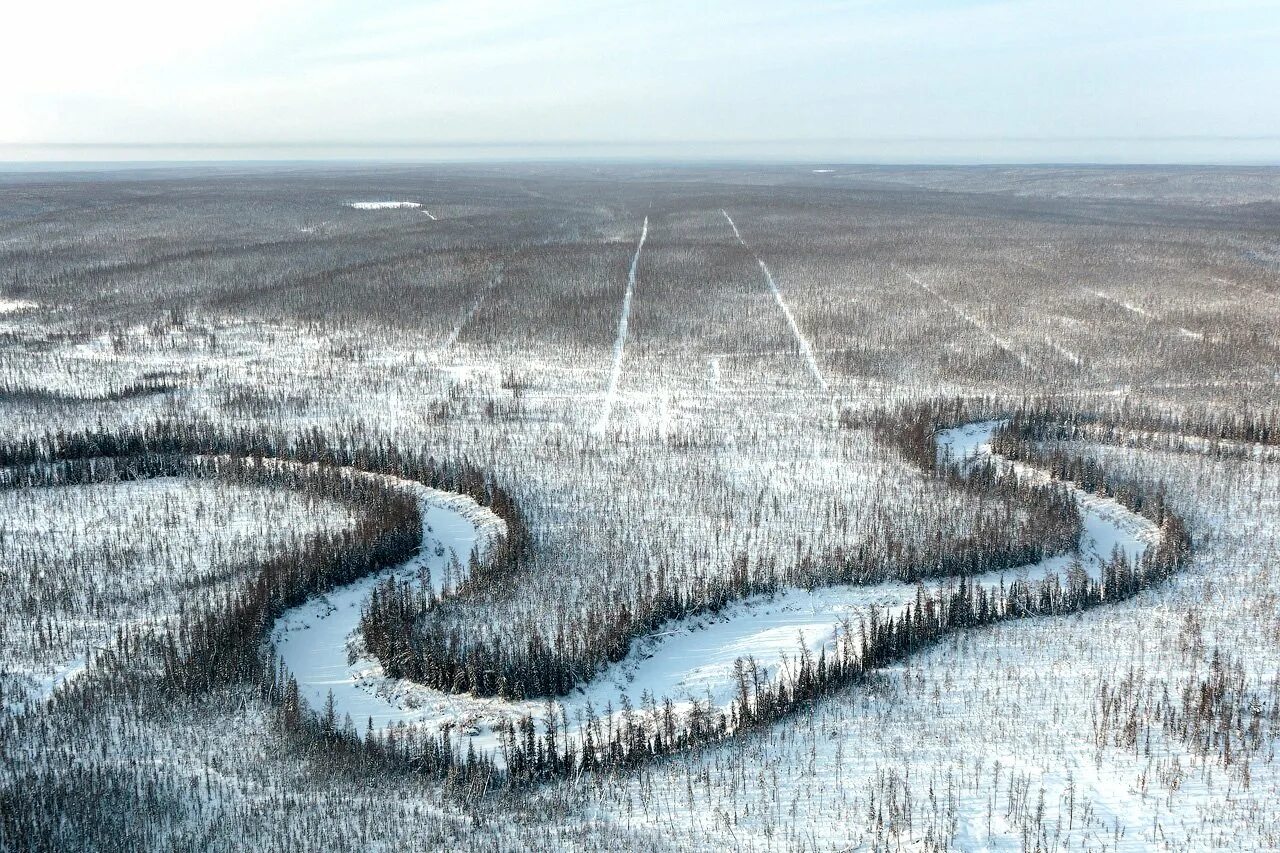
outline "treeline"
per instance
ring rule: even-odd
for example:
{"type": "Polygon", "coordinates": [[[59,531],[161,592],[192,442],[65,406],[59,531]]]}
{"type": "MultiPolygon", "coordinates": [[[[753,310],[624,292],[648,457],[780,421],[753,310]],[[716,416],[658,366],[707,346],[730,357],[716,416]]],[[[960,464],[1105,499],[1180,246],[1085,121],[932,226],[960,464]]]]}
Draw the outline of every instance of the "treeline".
{"type": "MultiPolygon", "coordinates": [[[[772,594],[791,587],[812,588],[974,575],[1014,568],[1072,549],[1078,540],[1080,523],[1073,499],[1062,486],[1036,483],[987,465],[966,479],[954,474],[950,482],[972,494],[1019,507],[1021,518],[1011,513],[961,538],[944,538],[941,529],[917,535],[881,527],[857,545],[820,554],[804,550],[788,565],[739,553],[722,576],[684,576],[661,565],[638,576],[629,595],[607,610],[576,614],[573,627],[560,622],[553,631],[527,621],[481,636],[440,612],[441,601],[424,586],[389,584],[377,589],[362,612],[361,628],[367,647],[391,678],[405,678],[438,690],[515,699],[562,696],[628,655],[633,641],[672,620],[716,612],[749,596],[772,594]]],[[[493,567],[472,567],[471,582],[454,597],[463,600],[491,595],[495,588],[486,575],[493,567]]]]}
{"type": "MultiPolygon", "coordinates": [[[[921,467],[953,482],[969,476],[959,471],[954,460],[942,459],[938,453],[935,438],[939,431],[974,421],[1000,420],[1002,424],[992,437],[992,451],[1008,460],[1026,463],[1048,474],[1054,481],[1071,484],[1089,493],[1115,499],[1128,509],[1147,518],[1162,529],[1162,540],[1171,539],[1189,551],[1191,545],[1189,533],[1182,518],[1166,506],[1163,484],[1149,485],[1112,477],[1097,461],[1054,446],[1045,436],[1048,430],[1028,429],[1027,424],[1048,423],[1032,413],[1043,412],[1043,403],[1032,401],[1011,405],[992,398],[939,399],[876,414],[873,421],[877,435],[897,448],[902,455],[921,467]],[[896,421],[900,429],[891,428],[896,421]]],[[[978,481],[989,476],[993,464],[989,461],[975,470],[978,481]]]]}
{"type": "MultiPolygon", "coordinates": [[[[469,495],[504,519],[509,535],[492,550],[492,571],[514,571],[527,542],[523,520],[508,492],[472,464],[440,462],[427,454],[403,451],[388,443],[363,442],[354,437],[333,439],[317,430],[298,437],[252,429],[224,430],[205,423],[161,421],[133,431],[60,432],[0,446],[0,487],[40,487],[166,476],[216,476],[227,480],[302,490],[348,504],[358,516],[354,527],[337,534],[320,534],[292,552],[254,561],[233,572],[246,580],[216,601],[203,603],[182,614],[175,627],[156,634],[123,635],[94,661],[98,676],[107,676],[144,652],[158,653],[166,685],[185,693],[199,692],[217,683],[264,680],[262,643],[277,616],[311,596],[407,560],[422,543],[421,515],[414,495],[375,475],[383,474],[469,495]]],[[[69,700],[79,691],[100,689],[99,678],[82,678],[63,691],[69,700]]]]}
{"type": "Polygon", "coordinates": [[[355,429],[335,434],[316,428],[303,432],[273,431],[250,427],[236,427],[199,419],[194,421],[166,419],[128,430],[57,431],[0,444],[0,468],[35,466],[49,463],[106,458],[225,456],[262,460],[275,459],[305,464],[354,469],[361,472],[397,477],[444,491],[460,493],[489,508],[507,524],[505,543],[499,547],[499,562],[515,562],[528,550],[529,536],[523,516],[510,491],[469,459],[441,460],[432,455],[429,448],[404,449],[386,439],[355,429]]]}
{"type": "MultiPolygon", "coordinates": [[[[495,784],[526,784],[604,767],[625,767],[773,723],[818,698],[864,680],[870,672],[902,660],[961,629],[988,626],[1013,619],[1071,614],[1128,598],[1166,579],[1189,558],[1191,541],[1178,517],[1165,511],[1159,540],[1134,563],[1117,554],[1095,580],[1083,572],[1068,572],[1065,582],[1055,574],[1039,581],[1014,580],[995,588],[962,578],[933,595],[920,586],[915,600],[896,615],[873,614],[856,627],[847,622],[839,626],[830,653],[824,648],[817,655],[799,646],[789,678],[771,678],[750,658],[737,662],[737,696],[729,708],[719,709],[698,701],[686,712],[676,712],[670,700],[646,699],[642,707],[631,707],[627,701],[585,721],[580,738],[568,737],[569,720],[551,713],[548,724],[540,727],[527,717],[502,730],[505,773],[495,784]]],[[[462,760],[454,773],[483,775],[491,765],[449,740],[449,733],[430,735],[395,729],[385,741],[369,735],[365,741],[381,755],[415,766],[434,765],[447,754],[462,760]]],[[[1141,487],[1127,492],[1147,506],[1152,505],[1141,487]]]]}
{"type": "Polygon", "coordinates": [[[841,423],[847,427],[871,426],[878,438],[895,447],[905,458],[927,470],[941,470],[933,439],[938,430],[979,420],[1005,420],[1005,434],[1013,433],[1021,441],[1031,443],[1077,441],[1119,445],[1152,444],[1183,451],[1190,441],[1202,440],[1207,448],[1221,455],[1235,455],[1246,449],[1235,445],[1280,446],[1280,411],[1272,409],[1246,410],[1235,412],[1193,407],[1173,411],[1126,399],[1055,395],[1023,398],[1015,403],[996,397],[942,398],[864,415],[842,414],[841,423]]]}
{"type": "Polygon", "coordinates": [[[1078,542],[1081,521],[1070,493],[1059,484],[1036,482],[987,460],[963,473],[951,467],[941,470],[946,485],[972,496],[975,501],[997,501],[1005,507],[1017,507],[1018,513],[1007,512],[994,523],[981,523],[973,532],[946,539],[933,530],[915,541],[886,535],[847,549],[836,548],[817,562],[806,555],[794,569],[795,585],[807,588],[843,584],[866,585],[890,581],[909,582],[935,578],[964,577],[1015,568],[1072,550],[1078,542]]]}
{"type": "Polygon", "coordinates": [[[962,578],[934,595],[918,587],[916,601],[894,616],[881,616],[873,611],[869,619],[855,627],[848,623],[840,625],[830,656],[824,648],[817,656],[799,647],[790,678],[769,680],[749,658],[737,666],[738,697],[726,711],[697,704],[686,714],[673,714],[669,702],[637,710],[625,707],[588,721],[580,747],[562,736],[558,747],[553,725],[536,737],[530,720],[513,727],[506,733],[504,749],[509,775],[517,784],[602,766],[624,766],[774,722],[819,697],[863,680],[870,672],[909,657],[955,631],[1019,618],[1072,614],[1127,598],[1166,579],[1189,559],[1193,542],[1180,518],[1148,495],[1144,486],[1136,485],[1117,493],[1117,498],[1150,511],[1160,505],[1161,537],[1134,563],[1117,553],[1095,580],[1083,572],[1068,572],[1065,583],[1055,573],[1040,581],[1016,580],[993,588],[962,578]]]}
{"type": "Polygon", "coordinates": [[[1267,408],[1232,410],[1208,407],[1188,407],[1177,411],[1131,400],[1097,400],[1086,410],[1060,399],[1050,398],[1042,400],[1029,400],[1019,407],[1017,422],[1020,435],[1041,440],[1091,440],[1122,443],[1126,432],[1157,433],[1249,444],[1280,445],[1280,411],[1267,408]]]}
{"type": "Polygon", "coordinates": [[[936,437],[941,430],[975,422],[996,419],[1008,403],[999,398],[956,398],[939,398],[856,414],[848,412],[841,413],[840,424],[846,429],[869,428],[879,442],[893,448],[909,463],[926,472],[950,477],[952,483],[961,478],[950,473],[947,466],[941,464],[936,437]]]}
{"type": "Polygon", "coordinates": [[[142,397],[165,394],[178,390],[181,386],[170,379],[162,376],[145,376],[138,380],[96,392],[68,392],[20,383],[7,379],[0,383],[0,400],[26,404],[77,404],[89,402],[117,402],[142,397]]]}

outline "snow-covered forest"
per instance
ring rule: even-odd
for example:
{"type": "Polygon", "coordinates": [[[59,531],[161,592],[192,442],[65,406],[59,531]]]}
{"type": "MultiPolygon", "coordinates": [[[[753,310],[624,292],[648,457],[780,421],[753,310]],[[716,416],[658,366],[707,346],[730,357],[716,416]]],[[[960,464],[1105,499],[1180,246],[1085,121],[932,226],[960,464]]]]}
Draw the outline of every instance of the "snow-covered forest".
{"type": "Polygon", "coordinates": [[[1263,168],[935,168],[575,166],[251,166],[0,174],[0,850],[546,850],[1178,851],[1280,849],[1280,170],[1263,168]]]}

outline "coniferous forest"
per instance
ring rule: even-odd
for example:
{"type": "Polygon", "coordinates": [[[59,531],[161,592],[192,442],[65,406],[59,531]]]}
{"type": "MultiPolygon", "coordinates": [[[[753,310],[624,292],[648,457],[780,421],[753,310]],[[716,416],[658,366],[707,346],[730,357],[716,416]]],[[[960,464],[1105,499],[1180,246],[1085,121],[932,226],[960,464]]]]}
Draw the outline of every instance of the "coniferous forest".
{"type": "Polygon", "coordinates": [[[0,173],[0,824],[0,850],[597,849],[1176,851],[1280,847],[1280,367],[1280,176],[1272,169],[1032,168],[1017,170],[579,165],[352,166],[0,173]]]}

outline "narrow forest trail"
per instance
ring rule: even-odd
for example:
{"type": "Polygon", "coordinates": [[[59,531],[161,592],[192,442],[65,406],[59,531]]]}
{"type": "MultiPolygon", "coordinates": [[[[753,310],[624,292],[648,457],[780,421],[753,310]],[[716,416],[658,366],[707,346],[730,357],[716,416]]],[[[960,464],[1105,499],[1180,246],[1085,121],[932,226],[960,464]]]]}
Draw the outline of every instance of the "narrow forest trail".
{"type": "Polygon", "coordinates": [[[1230,286],[1252,295],[1260,296],[1267,299],[1275,301],[1280,301],[1280,293],[1275,293],[1245,284],[1220,277],[1213,277],[1212,282],[1230,286]]]}
{"type": "Polygon", "coordinates": [[[1176,330],[1179,335],[1196,340],[1202,340],[1206,336],[1203,332],[1192,330],[1172,322],[1159,315],[1102,291],[1091,291],[1097,298],[1121,308],[1134,316],[1146,321],[1153,321],[1170,327],[1176,330]]]}
{"type": "Polygon", "coordinates": [[[1007,340],[994,333],[988,326],[955,302],[944,296],[932,286],[916,275],[906,270],[900,270],[908,279],[928,294],[951,310],[955,315],[969,324],[989,339],[996,347],[1014,357],[1023,368],[1027,367],[1027,359],[1024,353],[1016,348],[1007,340]]]}
{"type": "Polygon", "coordinates": [[[502,281],[503,273],[500,268],[490,279],[487,285],[478,295],[453,328],[440,349],[441,353],[448,352],[455,344],[463,331],[479,311],[488,297],[502,281]]]}
{"type": "Polygon", "coordinates": [[[814,351],[809,341],[802,331],[785,299],[779,289],[768,266],[752,248],[741,234],[736,224],[728,212],[722,209],[721,213],[730,226],[736,239],[755,259],[764,277],[766,283],[777,305],[785,319],[805,361],[809,371],[824,393],[829,392],[829,385],[817,362],[814,351]]]}
{"type": "Polygon", "coordinates": [[[594,427],[595,433],[602,434],[607,430],[612,411],[616,401],[622,370],[631,305],[635,288],[639,261],[648,233],[649,219],[647,215],[643,221],[642,230],[631,262],[618,324],[618,328],[614,346],[612,365],[601,414],[594,427]]]}
{"type": "MultiPolygon", "coordinates": [[[[377,731],[402,724],[432,733],[447,731],[464,734],[463,742],[502,763],[503,728],[528,716],[542,732],[550,719],[570,740],[582,742],[585,721],[605,719],[614,724],[654,716],[665,698],[675,713],[685,715],[696,709],[721,710],[732,704],[737,694],[739,661],[750,660],[756,673],[771,679],[786,679],[801,656],[834,655],[841,624],[857,626],[875,610],[881,619],[899,614],[916,600],[922,588],[909,582],[835,586],[810,590],[790,588],[773,595],[740,600],[717,613],[674,620],[634,642],[626,657],[569,694],[556,700],[513,700],[443,692],[407,681],[386,679],[378,662],[363,654],[358,629],[362,605],[375,585],[389,577],[412,580],[426,567],[437,584],[453,553],[462,564],[477,542],[476,519],[484,519],[441,503],[448,496],[424,493],[421,502],[425,532],[423,553],[403,565],[317,597],[281,616],[272,634],[276,648],[309,705],[318,712],[331,697],[338,721],[349,715],[358,732],[371,723],[377,731]]],[[[1113,500],[1070,487],[1083,524],[1076,551],[1010,570],[973,576],[968,583],[995,591],[1015,580],[1032,581],[1065,574],[1076,564],[1094,580],[1117,552],[1134,562],[1160,537],[1155,525],[1113,500]]],[[[1048,481],[1048,474],[995,455],[990,444],[1001,422],[990,421],[942,431],[935,437],[938,455],[968,468],[989,460],[1010,465],[1021,475],[1048,481]]],[[[955,588],[956,577],[924,584],[933,593],[955,588]]]]}

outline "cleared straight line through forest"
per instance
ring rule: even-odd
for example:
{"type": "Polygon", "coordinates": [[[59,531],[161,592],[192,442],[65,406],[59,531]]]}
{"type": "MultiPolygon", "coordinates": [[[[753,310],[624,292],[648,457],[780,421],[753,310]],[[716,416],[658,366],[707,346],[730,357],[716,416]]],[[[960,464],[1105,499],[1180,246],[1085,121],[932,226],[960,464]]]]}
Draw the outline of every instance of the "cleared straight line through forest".
{"type": "Polygon", "coordinates": [[[595,432],[602,433],[606,430],[616,398],[620,379],[627,334],[630,308],[635,286],[639,259],[647,236],[648,220],[647,216],[643,220],[642,231],[630,267],[614,348],[612,368],[601,415],[594,428],[595,432]]]}
{"type": "Polygon", "coordinates": [[[956,315],[970,324],[989,338],[1000,349],[1015,357],[1023,367],[1027,366],[1026,356],[1017,350],[1007,341],[999,337],[984,324],[960,306],[941,294],[917,276],[906,270],[900,270],[904,275],[919,287],[952,310],[956,315]]]}
{"type": "MultiPolygon", "coordinates": [[[[1043,339],[1046,344],[1066,360],[1078,368],[1085,368],[1084,362],[1080,355],[1057,342],[1051,337],[1046,335],[1043,339]]],[[[1040,264],[1018,259],[1013,259],[1015,263],[1040,275],[1047,277],[1051,276],[1050,271],[1040,264]]]]}
{"type": "Polygon", "coordinates": [[[1280,294],[1272,293],[1263,289],[1247,285],[1227,279],[1219,277],[1215,277],[1211,280],[1216,283],[1225,284],[1237,288],[1246,292],[1264,297],[1273,300],[1280,301],[1280,294]]]}
{"type": "Polygon", "coordinates": [[[1117,306],[1136,316],[1149,321],[1154,321],[1175,327],[1181,336],[1199,340],[1204,338],[1204,333],[1196,331],[1174,324],[1162,317],[1140,307],[1101,291],[1094,290],[1093,294],[1100,299],[1117,306]]]}
{"type": "Polygon", "coordinates": [[[479,310],[486,298],[502,280],[502,273],[501,269],[491,277],[487,286],[477,297],[452,330],[449,336],[440,348],[440,352],[446,352],[453,347],[465,327],[473,318],[479,310]]]}
{"type": "Polygon", "coordinates": [[[810,371],[824,392],[829,390],[828,384],[819,368],[812,347],[800,329],[790,309],[779,290],[767,265],[743,238],[731,216],[724,209],[720,211],[731,227],[735,236],[741,244],[756,260],[764,276],[768,286],[778,306],[782,312],[797,342],[810,371]]]}

